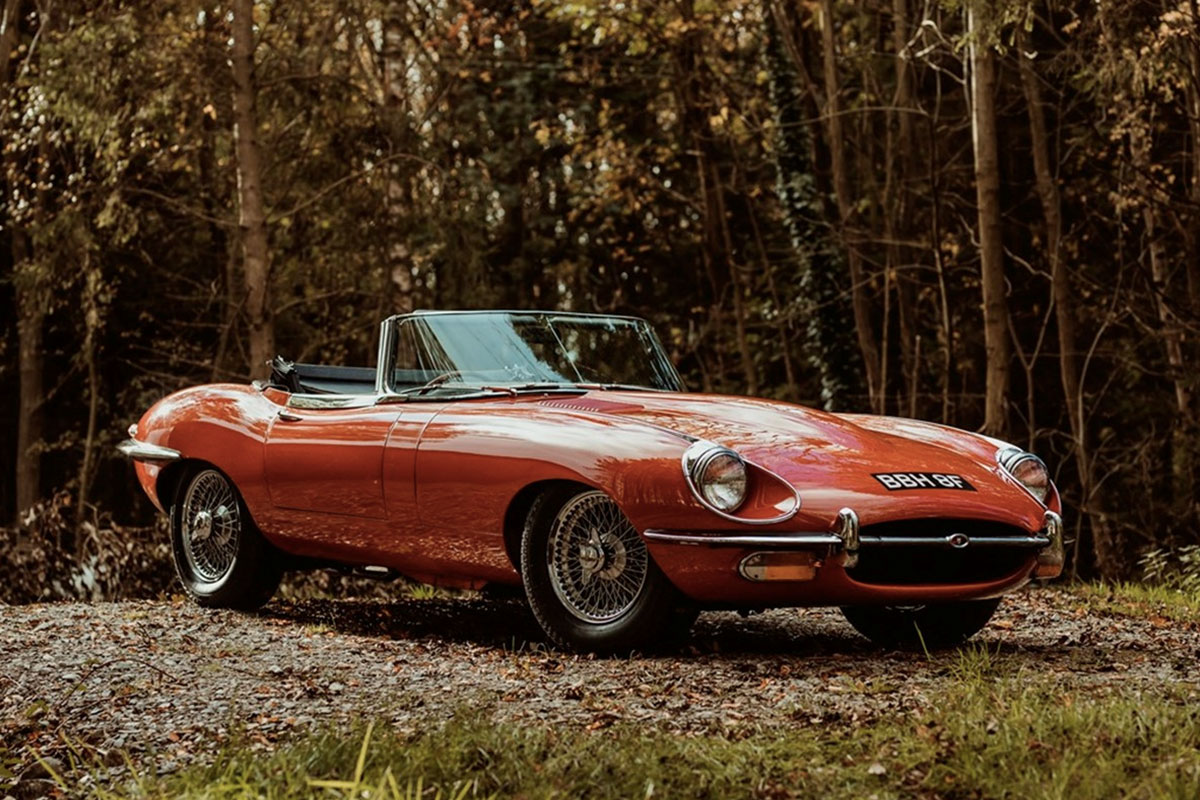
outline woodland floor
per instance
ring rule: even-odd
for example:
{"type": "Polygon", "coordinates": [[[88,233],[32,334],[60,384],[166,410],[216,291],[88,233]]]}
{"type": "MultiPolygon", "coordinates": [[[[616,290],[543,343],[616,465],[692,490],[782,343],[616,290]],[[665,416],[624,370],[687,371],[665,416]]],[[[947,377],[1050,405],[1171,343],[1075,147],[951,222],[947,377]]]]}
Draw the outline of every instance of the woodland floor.
{"type": "MultiPolygon", "coordinates": [[[[669,657],[597,659],[550,651],[522,603],[484,599],[414,599],[397,602],[353,601],[274,602],[258,615],[208,611],[183,601],[0,606],[0,753],[6,757],[10,788],[39,775],[34,753],[69,762],[69,747],[83,748],[99,763],[146,756],[163,772],[200,761],[231,736],[267,751],[305,731],[375,719],[402,731],[421,731],[466,710],[501,724],[517,723],[584,732],[628,724],[674,733],[735,735],[738,728],[870,725],[881,718],[917,714],[953,675],[963,653],[881,653],[855,634],[835,610],[774,611],[744,619],[732,613],[702,614],[687,650],[669,657]]],[[[1039,683],[1085,693],[1167,694],[1194,702],[1200,693],[1200,625],[1196,619],[1087,594],[1040,588],[1008,597],[987,629],[972,642],[1004,676],[1036,675],[1039,683]]]]}

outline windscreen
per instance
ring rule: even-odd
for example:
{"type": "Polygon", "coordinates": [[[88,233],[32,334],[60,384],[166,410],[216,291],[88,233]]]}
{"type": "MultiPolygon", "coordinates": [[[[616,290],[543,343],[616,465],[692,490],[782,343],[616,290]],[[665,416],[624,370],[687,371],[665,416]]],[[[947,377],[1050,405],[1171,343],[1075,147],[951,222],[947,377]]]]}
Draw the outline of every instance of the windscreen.
{"type": "Polygon", "coordinates": [[[470,313],[421,314],[401,320],[397,328],[395,388],[401,391],[433,382],[446,386],[490,386],[610,384],[665,391],[681,391],[679,377],[652,330],[644,321],[631,318],[541,313],[486,312],[470,313]]]}

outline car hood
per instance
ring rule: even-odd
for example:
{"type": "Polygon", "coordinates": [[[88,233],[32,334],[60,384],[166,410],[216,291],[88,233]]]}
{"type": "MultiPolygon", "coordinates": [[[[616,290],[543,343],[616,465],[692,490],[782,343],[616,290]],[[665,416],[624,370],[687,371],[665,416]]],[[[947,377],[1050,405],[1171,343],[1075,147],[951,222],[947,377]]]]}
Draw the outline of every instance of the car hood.
{"type": "Polygon", "coordinates": [[[998,443],[976,434],[921,421],[866,415],[836,414],[775,401],[717,395],[598,392],[550,403],[665,428],[687,437],[708,440],[728,447],[791,483],[800,493],[805,514],[832,518],[843,505],[855,509],[863,523],[927,517],[989,519],[1036,530],[1041,527],[1045,508],[999,468],[994,457],[998,443]],[[885,473],[932,473],[962,477],[972,490],[917,487],[891,490],[873,476],[885,473]]]}

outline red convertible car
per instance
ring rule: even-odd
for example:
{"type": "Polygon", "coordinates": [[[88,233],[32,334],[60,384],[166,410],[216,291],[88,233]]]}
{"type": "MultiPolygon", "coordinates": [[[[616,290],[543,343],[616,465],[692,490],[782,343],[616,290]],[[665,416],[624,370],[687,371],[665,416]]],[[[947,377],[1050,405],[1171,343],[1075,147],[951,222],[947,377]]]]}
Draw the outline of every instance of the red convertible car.
{"type": "Polygon", "coordinates": [[[334,565],[458,587],[522,586],[534,614],[553,642],[586,651],[625,652],[661,645],[684,636],[700,610],[837,605],[857,631],[886,646],[956,645],[986,625],[1002,594],[1063,569],[1061,500],[1039,457],[978,434],[908,419],[833,413],[762,399],[687,393],[652,329],[638,318],[568,312],[417,312],[383,322],[376,369],[275,362],[269,382],[207,385],[180,391],[158,402],[132,428],[120,450],[133,459],[142,488],[170,518],[175,560],[184,587],[201,605],[252,609],[268,602],[287,568],[334,565]]]}

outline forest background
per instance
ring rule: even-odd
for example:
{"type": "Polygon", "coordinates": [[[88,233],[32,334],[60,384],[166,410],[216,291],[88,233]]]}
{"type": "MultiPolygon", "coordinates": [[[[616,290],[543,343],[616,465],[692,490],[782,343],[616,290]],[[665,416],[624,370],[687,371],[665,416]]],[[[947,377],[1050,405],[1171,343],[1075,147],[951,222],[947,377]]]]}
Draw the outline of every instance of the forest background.
{"type": "Polygon", "coordinates": [[[276,351],[293,360],[369,365],[381,317],[417,308],[537,307],[638,314],[651,320],[693,390],[765,396],[819,407],[910,416],[983,431],[1037,451],[1049,464],[1066,502],[1072,575],[1118,579],[1200,574],[1200,11],[1195,0],[856,0],[476,0],[316,0],[306,3],[82,0],[0,0],[0,477],[0,550],[34,593],[98,595],[156,561],[138,549],[164,540],[115,445],[151,402],[187,384],[260,378],[276,351]]]}

